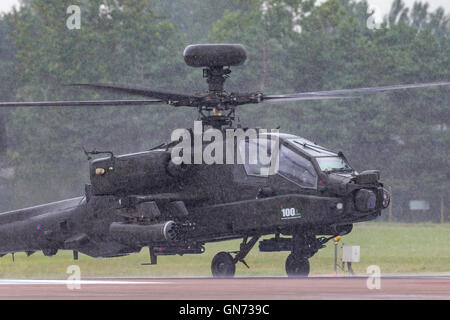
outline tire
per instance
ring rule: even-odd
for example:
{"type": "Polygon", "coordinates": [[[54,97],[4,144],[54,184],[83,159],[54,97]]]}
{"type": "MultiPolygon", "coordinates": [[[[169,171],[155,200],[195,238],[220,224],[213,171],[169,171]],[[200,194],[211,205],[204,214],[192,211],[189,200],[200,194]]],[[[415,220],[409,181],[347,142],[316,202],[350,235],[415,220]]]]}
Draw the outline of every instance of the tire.
{"type": "Polygon", "coordinates": [[[309,261],[307,258],[291,254],[287,257],[286,262],[285,269],[288,276],[289,277],[307,277],[309,274],[310,270],[310,266],[309,261]]]}
{"type": "Polygon", "coordinates": [[[45,256],[50,257],[56,255],[58,251],[58,249],[50,248],[46,248],[48,249],[43,249],[42,251],[45,256]]]}
{"type": "Polygon", "coordinates": [[[211,266],[211,269],[213,277],[217,277],[221,278],[228,277],[234,277],[236,268],[232,257],[229,253],[225,252],[220,252],[213,258],[211,266]]]}

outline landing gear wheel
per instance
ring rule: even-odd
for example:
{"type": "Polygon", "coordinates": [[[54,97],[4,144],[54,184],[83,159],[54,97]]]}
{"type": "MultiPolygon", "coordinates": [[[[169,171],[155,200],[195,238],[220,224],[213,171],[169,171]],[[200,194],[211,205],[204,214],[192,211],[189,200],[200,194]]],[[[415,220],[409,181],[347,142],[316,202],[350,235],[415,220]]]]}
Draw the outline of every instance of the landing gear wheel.
{"type": "Polygon", "coordinates": [[[310,269],[310,265],[308,259],[304,257],[291,254],[287,257],[286,262],[285,269],[288,276],[289,277],[306,277],[309,275],[310,269]]]}
{"type": "Polygon", "coordinates": [[[56,255],[58,251],[58,249],[50,248],[46,248],[48,249],[43,249],[42,251],[45,256],[50,257],[56,255]]]}
{"type": "Polygon", "coordinates": [[[234,260],[232,256],[228,253],[226,252],[220,252],[213,258],[211,268],[212,273],[213,277],[234,277],[235,273],[235,269],[236,269],[234,260]]]}

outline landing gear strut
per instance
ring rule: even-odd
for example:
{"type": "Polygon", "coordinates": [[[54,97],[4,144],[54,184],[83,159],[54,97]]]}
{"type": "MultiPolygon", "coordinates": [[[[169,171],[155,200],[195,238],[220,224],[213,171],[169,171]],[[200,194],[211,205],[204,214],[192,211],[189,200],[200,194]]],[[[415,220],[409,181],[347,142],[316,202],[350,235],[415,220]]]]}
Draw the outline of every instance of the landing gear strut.
{"type": "Polygon", "coordinates": [[[249,267],[244,259],[259,239],[259,236],[255,236],[247,243],[248,237],[244,238],[240,246],[240,250],[236,252],[231,252],[235,254],[234,259],[231,254],[227,252],[221,252],[216,255],[212,260],[211,269],[213,277],[234,277],[237,262],[242,262],[248,269],[249,267]]]}
{"type": "Polygon", "coordinates": [[[286,272],[289,277],[308,277],[310,270],[309,258],[310,258],[317,253],[319,249],[323,248],[325,243],[332,238],[317,238],[314,234],[298,231],[293,235],[292,242],[292,249],[291,254],[287,257],[285,267],[286,272]]]}

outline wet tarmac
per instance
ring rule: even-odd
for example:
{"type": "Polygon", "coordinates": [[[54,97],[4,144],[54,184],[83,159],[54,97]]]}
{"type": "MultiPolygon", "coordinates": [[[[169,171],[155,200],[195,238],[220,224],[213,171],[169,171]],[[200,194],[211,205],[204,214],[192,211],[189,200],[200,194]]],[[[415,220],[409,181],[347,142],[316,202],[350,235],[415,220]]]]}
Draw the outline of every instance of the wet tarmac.
{"type": "Polygon", "coordinates": [[[75,300],[79,299],[88,300],[117,300],[250,300],[367,300],[406,300],[450,300],[450,277],[431,276],[425,277],[385,277],[378,279],[363,277],[314,277],[297,279],[287,278],[243,278],[223,279],[201,278],[159,278],[125,279],[121,278],[107,279],[85,279],[81,281],[49,280],[24,280],[4,279],[0,280],[0,300],[12,299],[29,300],[75,300]]]}

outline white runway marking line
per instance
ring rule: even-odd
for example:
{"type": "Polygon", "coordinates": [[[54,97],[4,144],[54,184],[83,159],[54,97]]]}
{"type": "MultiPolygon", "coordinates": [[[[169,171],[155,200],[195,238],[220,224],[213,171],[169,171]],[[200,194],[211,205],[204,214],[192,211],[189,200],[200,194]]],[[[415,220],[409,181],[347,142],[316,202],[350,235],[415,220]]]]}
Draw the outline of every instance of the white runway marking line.
{"type": "Polygon", "coordinates": [[[172,284],[172,282],[157,281],[122,281],[100,280],[82,280],[78,281],[62,280],[33,280],[11,279],[0,279],[0,285],[66,285],[70,284],[91,285],[147,285],[172,284]]]}

